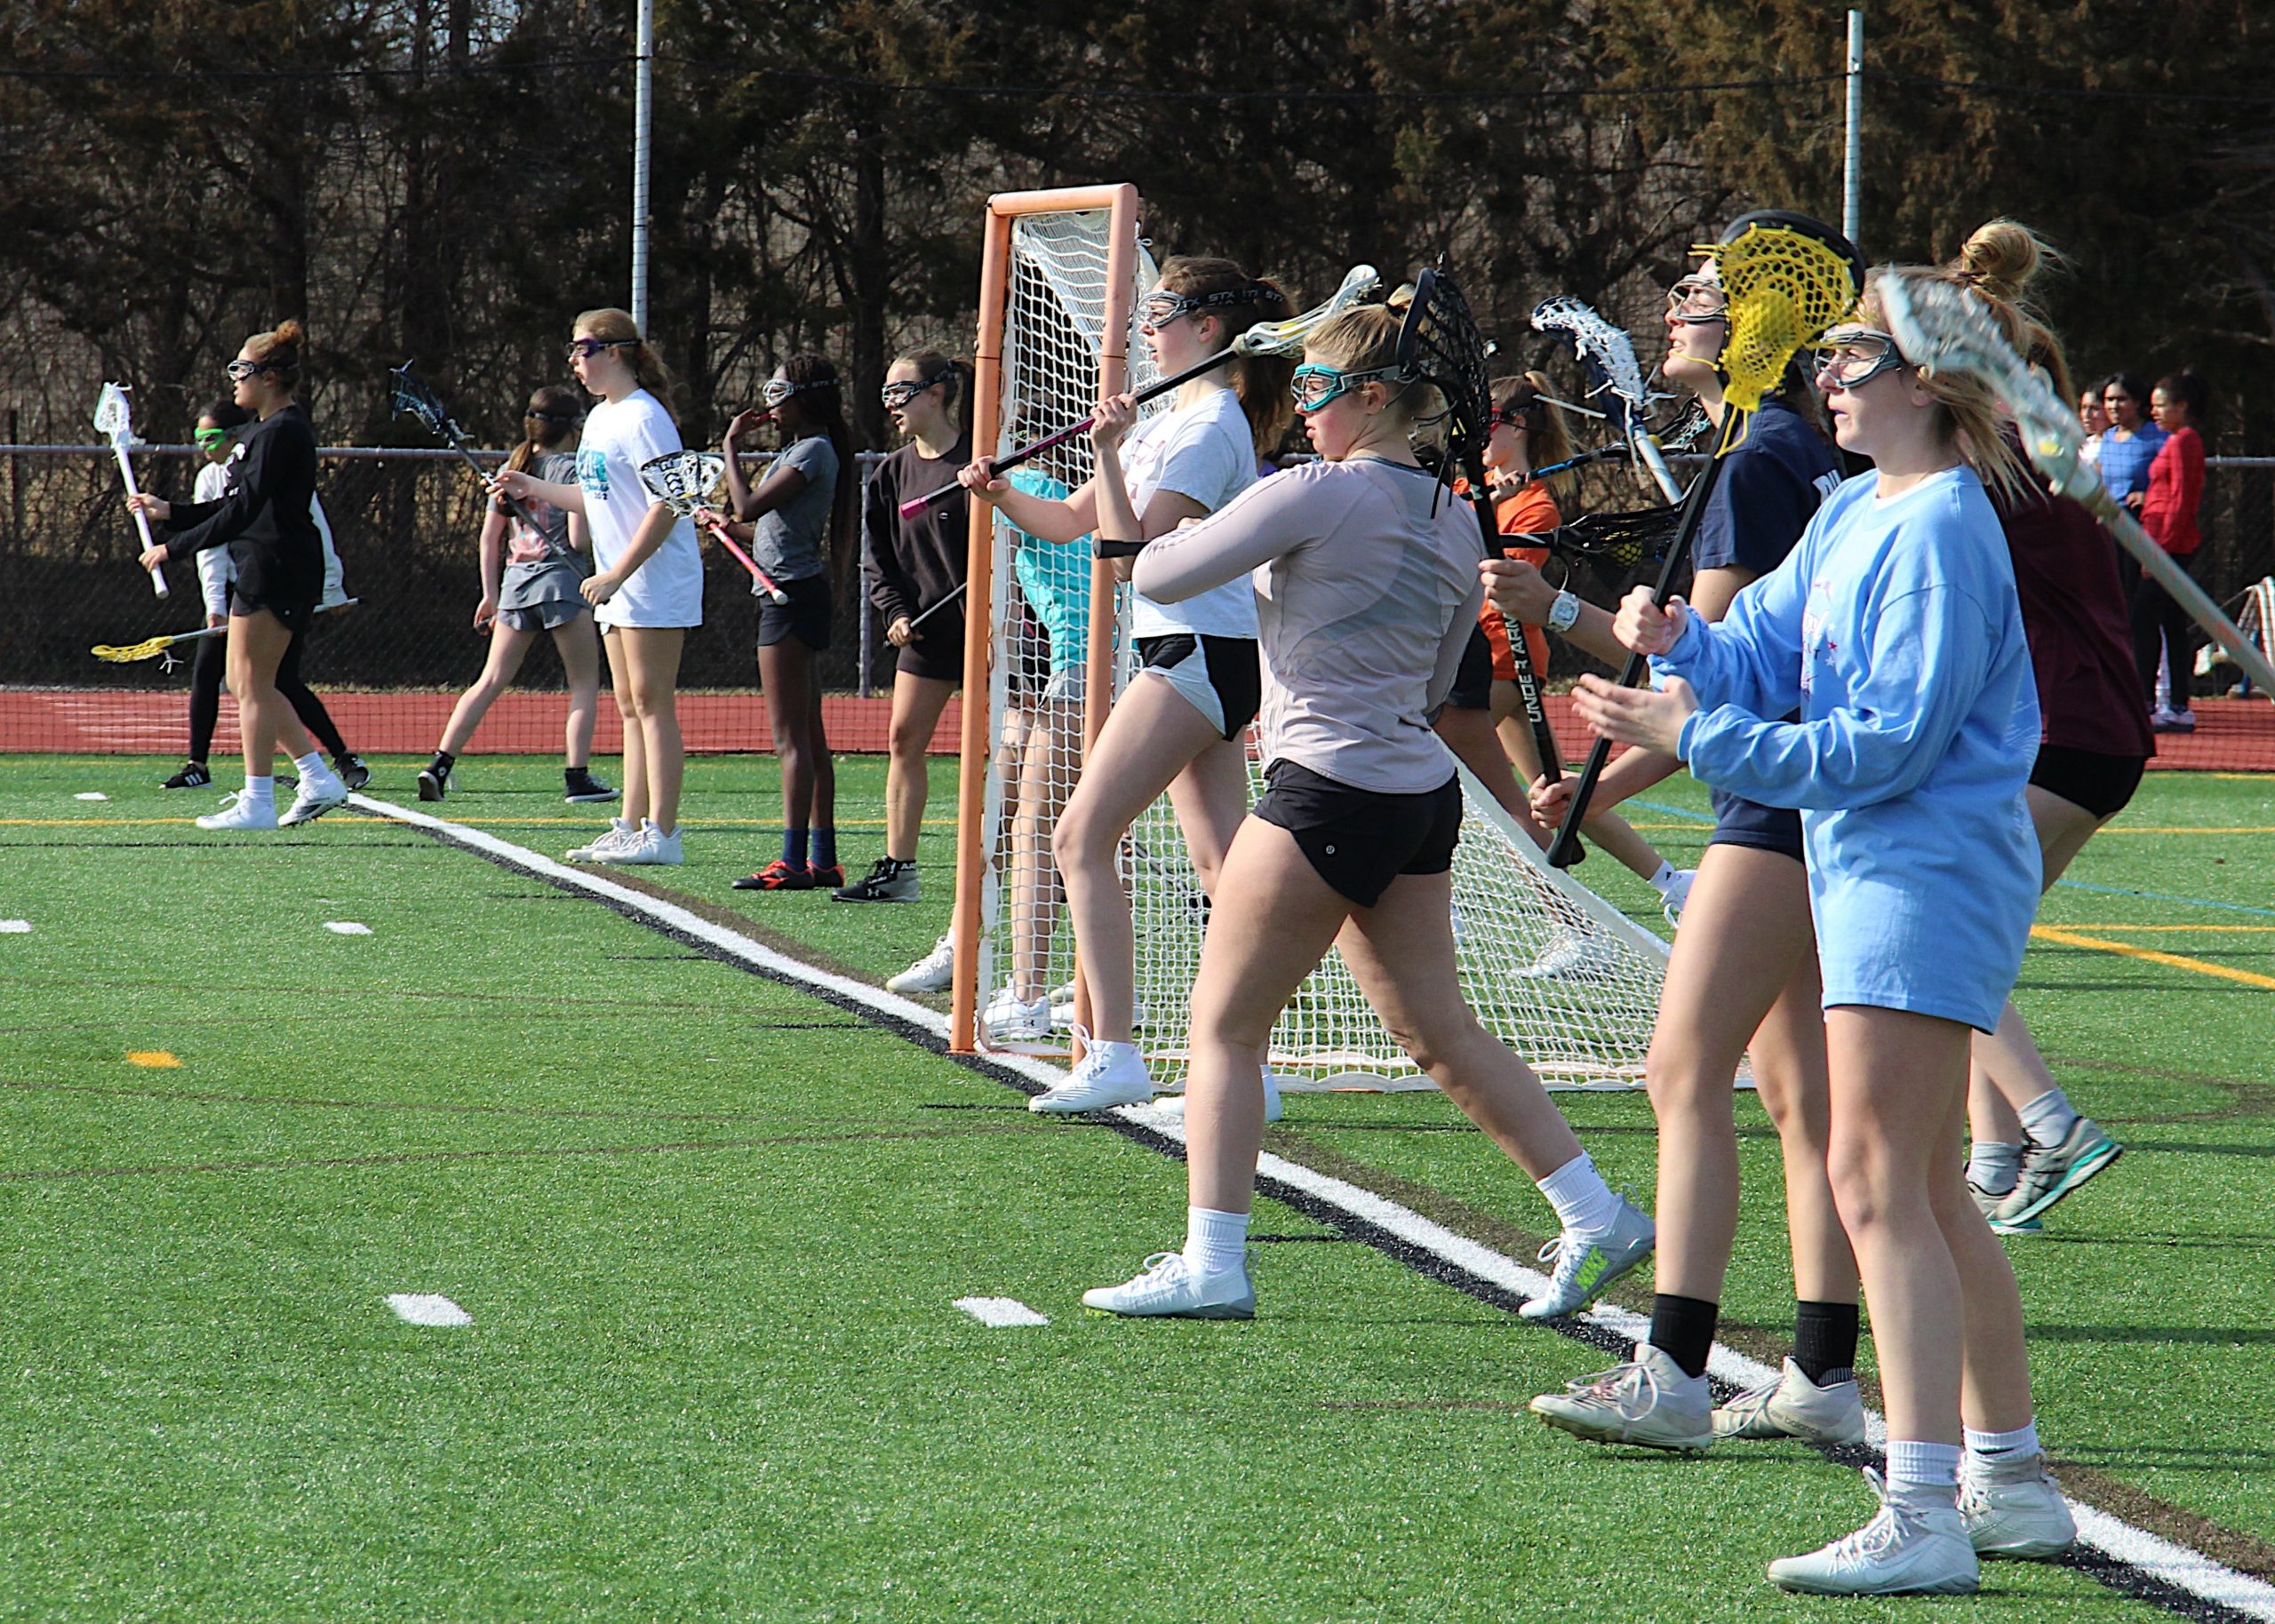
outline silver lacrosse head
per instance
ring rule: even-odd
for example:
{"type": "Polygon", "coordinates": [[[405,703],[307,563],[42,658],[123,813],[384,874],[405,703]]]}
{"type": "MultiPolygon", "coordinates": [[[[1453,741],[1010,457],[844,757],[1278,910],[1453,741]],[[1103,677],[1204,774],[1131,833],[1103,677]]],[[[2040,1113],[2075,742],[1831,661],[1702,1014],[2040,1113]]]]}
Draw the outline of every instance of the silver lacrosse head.
{"type": "Polygon", "coordinates": [[[642,465],[639,471],[643,484],[651,493],[683,517],[691,514],[707,501],[723,476],[724,458],[717,453],[684,450],[659,457],[642,465]]]}
{"type": "Polygon", "coordinates": [[[107,382],[102,385],[93,416],[93,426],[98,432],[114,439],[132,436],[131,408],[124,387],[113,382],[107,382]]]}
{"type": "Polygon", "coordinates": [[[1308,335],[1330,318],[1360,305],[1380,283],[1379,272],[1372,266],[1361,264],[1352,267],[1329,301],[1315,309],[1281,322],[1256,324],[1235,337],[1231,346],[1236,354],[1282,356],[1300,354],[1308,335]]]}
{"type": "Polygon", "coordinates": [[[1934,277],[1896,272],[1880,275],[1875,283],[1890,333],[1904,358],[1930,372],[1973,377],[1992,391],[2017,426],[2024,451],[2059,493],[2083,500],[2102,489],[2099,474],[2081,459],[2083,428],[2072,406],[2060,398],[2048,378],[2026,362],[1996,323],[1983,300],[1959,284],[1934,277]]]}
{"type": "Polygon", "coordinates": [[[1542,333],[1561,333],[1569,337],[1582,360],[1593,365],[1604,381],[1592,394],[1607,389],[1625,405],[1629,419],[1640,424],[1648,417],[1648,402],[1641,370],[1630,337],[1585,303],[1568,295],[1544,300],[1532,313],[1531,326],[1542,333]]]}

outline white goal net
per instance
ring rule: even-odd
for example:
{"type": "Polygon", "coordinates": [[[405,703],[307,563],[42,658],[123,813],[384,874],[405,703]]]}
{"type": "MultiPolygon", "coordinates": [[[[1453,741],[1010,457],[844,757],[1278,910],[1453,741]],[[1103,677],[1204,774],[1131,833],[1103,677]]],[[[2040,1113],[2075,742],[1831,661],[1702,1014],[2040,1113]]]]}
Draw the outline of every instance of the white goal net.
{"type": "MultiPolygon", "coordinates": [[[[1117,692],[1133,673],[1126,587],[1116,590],[1113,615],[1092,617],[1090,546],[1057,546],[1021,534],[999,514],[994,521],[987,770],[980,831],[965,832],[961,860],[982,863],[975,999],[982,1047],[1047,1055],[1070,1052],[1074,944],[1050,850],[1050,832],[1080,768],[1082,731],[1082,666],[1093,638],[1107,639],[1117,692]],[[1007,987],[1023,1005],[1047,997],[1052,1019],[1044,1030],[990,1029],[986,1014],[1010,1015],[1007,987]]],[[[1666,944],[1565,873],[1546,869],[1536,847],[1465,771],[1465,820],[1454,871],[1457,945],[1465,992],[1482,1020],[1555,1087],[1639,1087],[1666,958],[1666,944]]],[[[1146,349],[1127,325],[1136,296],[1153,284],[1153,264],[1139,246],[1130,288],[1109,289],[1106,267],[1114,216],[1103,208],[1016,215],[1010,222],[999,450],[1008,450],[1085,418],[1098,397],[1103,338],[1110,324],[1128,333],[1131,387],[1152,380],[1146,349]]],[[[1135,925],[1139,1040],[1161,1087],[1182,1086],[1187,996],[1197,971],[1208,907],[1166,798],[1145,813],[1122,848],[1135,925]]],[[[1427,1087],[1369,1008],[1338,956],[1331,952],[1284,1011],[1273,1036],[1272,1066],[1289,1087],[1427,1087]]],[[[1075,439],[1010,476],[1042,495],[1078,489],[1092,473],[1088,441],[1075,439]]]]}

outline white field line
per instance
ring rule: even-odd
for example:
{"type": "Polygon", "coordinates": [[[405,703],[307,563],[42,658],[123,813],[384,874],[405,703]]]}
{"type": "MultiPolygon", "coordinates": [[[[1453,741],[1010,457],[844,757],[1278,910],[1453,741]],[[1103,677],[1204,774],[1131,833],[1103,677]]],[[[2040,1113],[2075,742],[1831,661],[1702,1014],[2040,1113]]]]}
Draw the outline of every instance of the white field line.
{"type": "Polygon", "coordinates": [[[473,1325],[473,1318],[447,1296],[427,1294],[393,1294],[385,1300],[400,1319],[409,1324],[434,1327],[457,1327],[473,1325]]]}
{"type": "Polygon", "coordinates": [[[954,1300],[954,1306],[983,1325],[994,1328],[1030,1327],[1046,1326],[1050,1323],[1047,1318],[1017,1299],[996,1296],[972,1296],[954,1300]]]}
{"type": "MultiPolygon", "coordinates": [[[[574,888],[714,947],[723,956],[859,1005],[946,1039],[946,1021],[932,1009],[875,986],[817,968],[683,909],[616,883],[603,873],[563,864],[482,831],[356,793],[349,804],[380,816],[431,831],[533,874],[574,888]]],[[[1550,1284],[1543,1273],[1371,1191],[1267,1152],[1259,1157],[1258,1176],[1275,1179],[1477,1278],[1529,1299],[1550,1284]]],[[[2247,1617],[2275,1624],[2275,1586],[2073,1500],[2081,1542],[2156,1580],[2247,1617]]],[[[1717,1344],[1710,1358],[1709,1373],[1741,1389],[1776,1381],[1780,1373],[1759,1361],[1717,1344]]],[[[1597,1304],[1583,1318],[1618,1337],[1636,1341],[1648,1333],[1648,1318],[1610,1304],[1597,1304]]],[[[989,1055],[989,1063],[1047,1086],[1066,1080],[1065,1070],[1021,1055],[989,1055]]],[[[1182,1122],[1142,1106],[1119,1108],[1114,1115],[1178,1143],[1185,1139],[1182,1122]]],[[[1868,1441],[1879,1448],[1887,1440],[1884,1417],[1867,1411],[1868,1441]]]]}
{"type": "Polygon", "coordinates": [[[324,921],[323,928],[334,934],[344,935],[371,935],[372,932],[370,927],[360,922],[345,920],[324,921]]]}

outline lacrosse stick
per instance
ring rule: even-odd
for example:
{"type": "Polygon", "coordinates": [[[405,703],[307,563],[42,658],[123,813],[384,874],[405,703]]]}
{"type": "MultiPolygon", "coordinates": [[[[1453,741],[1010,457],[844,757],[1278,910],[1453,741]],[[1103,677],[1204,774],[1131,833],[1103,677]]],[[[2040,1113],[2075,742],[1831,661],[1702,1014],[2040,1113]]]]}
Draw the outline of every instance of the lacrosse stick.
{"type": "MultiPolygon", "coordinates": [[[[472,453],[464,433],[431,387],[411,371],[408,362],[388,372],[394,383],[391,397],[392,413],[415,417],[430,434],[451,448],[488,490],[492,476],[472,453]]],[[[502,498],[507,507],[533,530],[542,532],[544,527],[528,507],[515,498],[502,498]]]]}
{"type": "Polygon", "coordinates": [[[753,577],[752,595],[763,595],[778,605],[789,603],[790,597],[729,534],[723,521],[698,518],[722,476],[725,458],[715,453],[682,450],[653,458],[641,466],[638,473],[646,490],[678,514],[691,519],[719,542],[753,577]]]}
{"type": "MultiPolygon", "coordinates": [[[[1445,399],[1446,442],[1440,478],[1449,479],[1457,465],[1465,477],[1486,558],[1500,558],[1507,540],[1498,530],[1483,463],[1490,392],[1486,348],[1463,294],[1440,269],[1425,268],[1418,276],[1401,328],[1397,352],[1401,379],[1431,383],[1445,399]]],[[[1524,635],[1513,627],[1509,644],[1519,690],[1544,774],[1551,783],[1561,778],[1560,753],[1547,718],[1524,635]]]]}
{"type": "MultiPolygon", "coordinates": [[[[1157,381],[1132,395],[1134,404],[1142,405],[1241,356],[1252,354],[1282,356],[1300,354],[1305,337],[1327,320],[1357,306],[1379,283],[1379,275],[1371,266],[1353,266],[1333,297],[1323,306],[1281,322],[1257,323],[1234,337],[1228,347],[1174,375],[1157,381]]],[[[1001,474],[1089,432],[1096,421],[1093,416],[993,459],[994,472],[1001,474]]],[[[905,521],[954,497],[963,487],[954,481],[938,490],[900,503],[898,514],[905,521]]]]}
{"type": "MultiPolygon", "coordinates": [[[[135,663],[166,655],[165,669],[171,670],[176,662],[167,652],[178,646],[227,633],[227,625],[197,629],[185,633],[156,636],[134,644],[123,646],[96,645],[90,651],[95,658],[112,664],[135,663]]],[[[355,605],[361,600],[353,598],[318,605],[314,613],[322,613],[355,605]]]]}
{"type": "Polygon", "coordinates": [[[1882,306],[1899,354],[1929,373],[1958,374],[1976,378],[1994,393],[2018,426],[2024,450],[2055,490],[2084,505],[2253,681],[2275,693],[2275,667],[2208,595],[2108,492],[2094,467],[2081,459],[2082,429],[2072,409],[2065,408],[2045,375],[2031,368],[1994,322],[1985,306],[1960,285],[1919,273],[1884,274],[1879,284],[1882,306]]]}
{"type": "Polygon", "coordinates": [[[1663,561],[1666,545],[1679,529],[1683,509],[1679,504],[1633,512],[1590,513],[1549,531],[1502,537],[1505,543],[1542,546],[1562,556],[1609,565],[1621,571],[1631,571],[1647,563],[1663,561]]]}
{"type": "Polygon", "coordinates": [[[1626,459],[1632,455],[1632,447],[1624,443],[1616,443],[1581,453],[1557,463],[1528,471],[1522,477],[1524,482],[1532,482],[1579,467],[1604,461],[1626,459]]]}
{"type": "MultiPolygon", "coordinates": [[[[1728,298],[1728,325],[1718,365],[1725,378],[1725,410],[1713,457],[1683,500],[1680,521],[1654,589],[1654,602],[1664,606],[1688,558],[1705,509],[1731,451],[1744,442],[1748,425],[1764,396],[1779,386],[1793,357],[1850,311],[1861,291],[1864,266],[1856,248],[1833,229],[1803,215],[1775,211],[1748,214],[1733,222],[1717,243],[1696,250],[1715,258],[1728,298]]],[[[1583,859],[1578,828],[1609,755],[1610,740],[1600,737],[1592,747],[1565,816],[1545,857],[1550,865],[1563,869],[1583,859]]],[[[1621,687],[1635,685],[1648,665],[1644,656],[1631,653],[1618,677],[1621,687]]]]}
{"type": "Polygon", "coordinates": [[[1572,344],[1590,382],[1589,396],[1606,398],[1609,418],[1624,440],[1633,447],[1638,459],[1670,503],[1681,501],[1681,489],[1665,463],[1661,445],[1649,431],[1644,378],[1630,337],[1579,299],[1567,296],[1546,299],[1533,311],[1530,322],[1537,331],[1562,338],[1572,344]]]}
{"type": "MultiPolygon", "coordinates": [[[[108,381],[101,387],[92,420],[95,430],[109,438],[126,492],[130,498],[140,494],[131,463],[130,451],[133,444],[131,413],[125,387],[108,381]]],[[[145,552],[156,545],[146,513],[138,508],[130,508],[145,552]]],[[[161,599],[170,596],[170,588],[161,566],[148,570],[156,596],[161,599]]]]}
{"type": "Polygon", "coordinates": [[[951,593],[914,617],[910,623],[912,631],[942,609],[959,601],[966,592],[966,585],[959,585],[951,593]]]}

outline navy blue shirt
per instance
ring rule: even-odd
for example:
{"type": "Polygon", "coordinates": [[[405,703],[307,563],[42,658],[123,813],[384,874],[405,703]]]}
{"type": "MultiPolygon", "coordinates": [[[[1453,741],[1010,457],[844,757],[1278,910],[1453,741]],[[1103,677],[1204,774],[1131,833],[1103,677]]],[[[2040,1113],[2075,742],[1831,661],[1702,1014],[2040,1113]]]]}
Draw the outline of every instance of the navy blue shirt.
{"type": "Polygon", "coordinates": [[[1745,439],[1729,456],[1704,512],[1694,545],[1693,567],[1697,570],[1736,566],[1758,577],[1775,570],[1795,544],[1827,494],[1842,478],[1835,452],[1824,437],[1800,415],[1776,399],[1766,399],[1748,426],[1745,439]]]}

